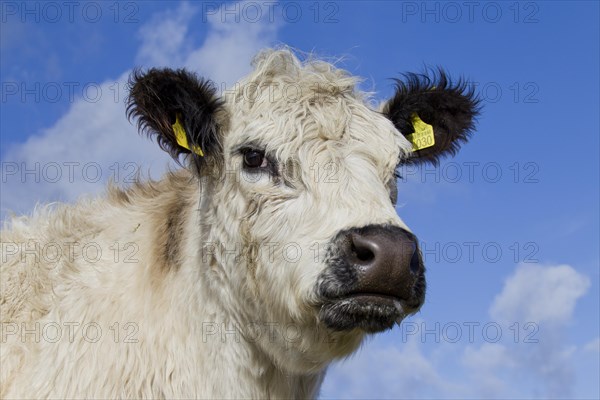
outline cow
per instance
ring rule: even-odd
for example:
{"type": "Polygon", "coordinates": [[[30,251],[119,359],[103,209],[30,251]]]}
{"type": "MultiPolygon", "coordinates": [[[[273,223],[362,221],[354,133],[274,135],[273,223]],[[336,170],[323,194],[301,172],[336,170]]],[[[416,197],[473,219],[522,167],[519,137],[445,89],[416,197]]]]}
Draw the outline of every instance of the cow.
{"type": "Polygon", "coordinates": [[[185,69],[136,69],[130,77],[127,116],[181,165],[156,181],[142,179],[125,188],[110,183],[103,196],[38,208],[29,216],[13,217],[2,232],[1,297],[0,304],[2,329],[0,395],[9,398],[316,398],[329,363],[355,352],[367,336],[390,329],[419,310],[425,299],[425,268],[416,236],[396,213],[397,171],[402,165],[437,164],[442,157],[455,154],[472,133],[480,107],[474,88],[463,80],[452,81],[442,69],[397,78],[393,97],[379,105],[358,87],[360,79],[316,56],[301,58],[288,48],[262,50],[254,59],[252,73],[221,94],[214,83],[185,69]]]}

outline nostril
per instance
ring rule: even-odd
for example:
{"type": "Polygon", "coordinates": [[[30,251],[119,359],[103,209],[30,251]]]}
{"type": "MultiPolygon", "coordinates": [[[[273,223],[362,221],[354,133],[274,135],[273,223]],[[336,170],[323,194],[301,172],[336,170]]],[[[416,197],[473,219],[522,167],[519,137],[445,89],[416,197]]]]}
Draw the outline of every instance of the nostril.
{"type": "Polygon", "coordinates": [[[351,245],[351,250],[358,260],[365,262],[369,262],[373,260],[375,257],[374,253],[368,248],[363,246],[359,246],[357,247],[353,241],[351,245]]]}

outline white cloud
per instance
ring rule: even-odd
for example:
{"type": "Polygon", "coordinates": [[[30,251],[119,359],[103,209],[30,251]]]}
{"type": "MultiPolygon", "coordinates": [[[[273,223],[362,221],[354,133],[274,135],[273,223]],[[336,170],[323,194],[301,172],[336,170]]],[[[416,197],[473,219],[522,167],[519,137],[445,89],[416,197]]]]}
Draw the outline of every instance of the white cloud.
{"type": "MultiPolygon", "coordinates": [[[[135,126],[127,121],[125,111],[126,84],[130,71],[125,71],[114,80],[105,82],[97,88],[102,95],[96,96],[94,88],[90,89],[88,98],[76,99],[67,112],[53,126],[38,132],[22,144],[10,146],[3,154],[3,177],[1,196],[1,218],[5,219],[7,212],[24,213],[30,211],[36,203],[45,203],[53,201],[72,201],[83,194],[95,194],[102,191],[107,180],[112,177],[119,183],[128,183],[136,171],[157,178],[165,171],[170,159],[156,144],[138,135],[135,126]],[[98,171],[102,175],[97,179],[98,171]]],[[[136,59],[136,63],[148,66],[186,66],[218,82],[233,82],[250,69],[250,61],[255,52],[268,45],[275,39],[277,27],[263,22],[252,23],[221,21],[218,11],[209,18],[207,37],[202,45],[193,47],[188,36],[189,25],[202,18],[197,9],[187,3],[182,3],[177,8],[156,14],[139,31],[141,42],[136,59]]]]}
{"type": "Polygon", "coordinates": [[[277,32],[281,25],[277,20],[271,19],[273,13],[268,2],[241,1],[237,3],[224,5],[219,9],[214,9],[214,5],[207,7],[203,6],[202,10],[183,2],[177,10],[168,11],[155,17],[139,31],[144,42],[138,52],[136,63],[146,66],[184,66],[214,81],[221,88],[229,87],[250,70],[249,60],[260,50],[275,41],[277,32]],[[188,34],[189,23],[198,21],[209,26],[203,45],[195,49],[188,34]],[[192,20],[195,15],[198,20],[192,20]]]}
{"type": "Polygon", "coordinates": [[[365,346],[355,355],[351,359],[339,362],[328,373],[320,397],[325,398],[373,398],[375,394],[377,398],[410,398],[439,397],[441,393],[445,393],[449,391],[456,393],[457,388],[453,388],[441,378],[434,364],[422,353],[419,339],[415,336],[400,346],[385,344],[381,340],[377,340],[365,346]]]}
{"type": "Polygon", "coordinates": [[[518,367],[513,360],[508,348],[502,344],[498,343],[484,343],[478,348],[471,346],[467,346],[464,351],[462,362],[471,372],[470,378],[473,382],[471,389],[476,393],[483,398],[492,398],[509,397],[512,385],[500,371],[507,368],[511,369],[518,367]]]}
{"type": "Polygon", "coordinates": [[[486,343],[478,347],[470,346],[465,349],[462,360],[463,365],[467,368],[469,381],[477,396],[483,398],[516,398],[531,397],[554,398],[568,398],[572,395],[575,375],[573,365],[573,358],[576,348],[556,339],[554,333],[540,334],[538,343],[494,344],[486,343]]]}
{"type": "Polygon", "coordinates": [[[477,350],[469,346],[465,349],[463,361],[467,366],[474,368],[480,368],[485,370],[489,370],[497,368],[500,366],[513,367],[515,366],[509,355],[506,347],[498,343],[485,343],[477,350]]]}
{"type": "Polygon", "coordinates": [[[188,29],[193,17],[199,13],[197,9],[186,2],[180,4],[177,9],[169,10],[156,14],[145,24],[140,28],[139,35],[143,43],[138,50],[136,58],[136,63],[146,66],[175,66],[182,65],[184,60],[185,55],[191,51],[190,39],[188,36],[188,29]]]}
{"type": "Polygon", "coordinates": [[[503,290],[496,298],[491,308],[491,316],[495,319],[501,321],[531,321],[539,323],[564,323],[570,319],[577,300],[586,292],[590,285],[589,279],[579,273],[569,265],[545,266],[530,264],[521,264],[513,276],[507,280],[503,290]]]}
{"type": "MultiPolygon", "coordinates": [[[[531,395],[555,398],[569,397],[572,393],[575,375],[573,358],[576,348],[566,342],[565,330],[573,315],[577,300],[586,293],[590,285],[589,279],[568,265],[547,266],[522,264],[506,281],[501,293],[496,297],[490,309],[490,314],[499,324],[516,327],[520,334],[516,343],[494,344],[486,343],[478,347],[467,347],[463,356],[463,363],[471,372],[471,376],[482,396],[507,397],[522,397],[523,393],[514,392],[514,386],[527,387],[531,395]],[[532,336],[525,336],[529,333],[536,333],[532,336]]],[[[514,336],[514,330],[509,333],[514,336]]]]}
{"type": "Polygon", "coordinates": [[[276,21],[270,21],[268,3],[254,2],[249,1],[236,3],[241,6],[222,6],[228,10],[232,10],[243,13],[246,17],[236,18],[229,12],[211,12],[205,18],[210,28],[206,39],[202,47],[190,52],[183,64],[190,68],[198,71],[212,80],[221,88],[229,87],[250,70],[249,60],[260,50],[275,40],[277,31],[280,27],[280,23],[276,21]],[[260,6],[260,19],[254,20],[255,13],[251,16],[241,10],[248,10],[242,6],[247,2],[255,8],[260,6]]]}
{"type": "MultiPolygon", "coordinates": [[[[84,193],[94,194],[102,190],[108,178],[113,177],[120,183],[138,168],[142,172],[150,171],[155,176],[166,167],[169,159],[156,145],[138,135],[134,126],[127,121],[123,103],[115,100],[109,87],[115,82],[106,82],[98,87],[102,94],[97,102],[92,102],[81,99],[75,101],[69,111],[51,127],[31,137],[21,145],[13,146],[7,153],[3,163],[3,170],[2,211],[26,212],[39,202],[57,201],[71,201],[84,193]],[[7,174],[7,168],[17,169],[15,173],[7,174]]],[[[125,73],[116,80],[122,88],[125,83],[128,73],[125,73]]]]}

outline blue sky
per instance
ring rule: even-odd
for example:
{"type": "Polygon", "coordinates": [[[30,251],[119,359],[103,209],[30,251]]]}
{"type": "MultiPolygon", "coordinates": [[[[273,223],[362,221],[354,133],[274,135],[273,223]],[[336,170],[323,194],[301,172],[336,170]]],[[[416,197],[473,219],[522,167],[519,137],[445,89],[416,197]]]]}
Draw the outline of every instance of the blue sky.
{"type": "Polygon", "coordinates": [[[2,172],[1,212],[4,219],[9,210],[28,213],[37,202],[72,201],[84,193],[99,193],[108,177],[117,173],[122,181],[135,165],[157,178],[169,160],[154,144],[140,137],[126,120],[123,104],[127,75],[134,66],[185,66],[228,86],[249,71],[251,56],[262,47],[283,44],[331,58],[343,57],[340,66],[366,79],[361,88],[376,91],[380,101],[392,95],[392,78],[408,71],[422,71],[425,66],[442,66],[455,76],[463,75],[479,87],[484,107],[475,136],[454,159],[446,159],[438,169],[407,169],[399,186],[399,214],[420,238],[428,265],[428,300],[421,312],[399,328],[371,339],[356,356],[332,366],[320,395],[325,398],[599,398],[599,173],[599,8],[597,2],[360,2],[246,2],[242,3],[198,2],[80,3],[71,11],[64,2],[40,3],[2,2],[0,153],[2,172]],[[78,163],[70,180],[65,162],[78,163]],[[23,165],[33,169],[38,162],[40,169],[23,177],[23,165]],[[96,162],[103,174],[95,180],[96,166],[96,162]],[[56,164],[62,175],[55,180],[56,164]],[[496,341],[498,327],[503,331],[496,341]]]}

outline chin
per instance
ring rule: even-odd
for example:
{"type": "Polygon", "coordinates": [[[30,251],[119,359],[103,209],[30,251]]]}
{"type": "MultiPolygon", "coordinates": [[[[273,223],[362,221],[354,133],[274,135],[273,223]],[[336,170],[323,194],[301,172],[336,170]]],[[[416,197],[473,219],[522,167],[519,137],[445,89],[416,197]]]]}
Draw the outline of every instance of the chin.
{"type": "Polygon", "coordinates": [[[364,331],[366,333],[375,333],[391,329],[395,325],[399,324],[407,316],[417,311],[414,307],[407,307],[401,300],[391,296],[371,294],[356,294],[338,299],[332,299],[325,301],[320,310],[319,317],[326,327],[334,331],[346,331],[357,329],[364,331]]]}

